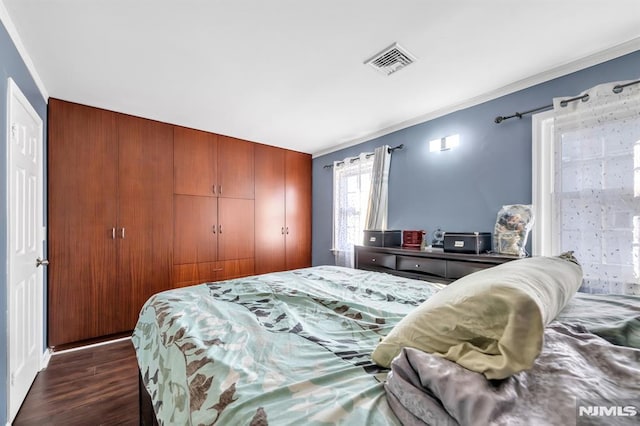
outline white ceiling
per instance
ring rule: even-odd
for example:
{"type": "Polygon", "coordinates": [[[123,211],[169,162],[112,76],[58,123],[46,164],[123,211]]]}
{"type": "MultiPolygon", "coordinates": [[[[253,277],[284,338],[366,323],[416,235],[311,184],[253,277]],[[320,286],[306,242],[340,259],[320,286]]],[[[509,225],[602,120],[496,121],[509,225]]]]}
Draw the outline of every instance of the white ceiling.
{"type": "Polygon", "coordinates": [[[547,78],[593,58],[608,59],[601,53],[623,45],[625,52],[640,48],[640,0],[461,0],[449,1],[425,0],[189,0],[2,0],[49,96],[305,152],[317,154],[383,134],[547,78]],[[395,41],[418,58],[417,62],[386,78],[362,62],[395,41]]]}

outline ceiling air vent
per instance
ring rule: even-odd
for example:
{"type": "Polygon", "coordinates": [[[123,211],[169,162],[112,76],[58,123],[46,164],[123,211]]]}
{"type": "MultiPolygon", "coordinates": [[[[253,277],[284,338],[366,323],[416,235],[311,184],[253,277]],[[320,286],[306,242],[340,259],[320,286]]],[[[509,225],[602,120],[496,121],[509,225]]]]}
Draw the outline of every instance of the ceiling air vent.
{"type": "Polygon", "coordinates": [[[416,58],[396,43],[395,43],[375,55],[364,63],[368,64],[381,73],[385,75],[390,75],[409,65],[414,62],[416,58]]]}

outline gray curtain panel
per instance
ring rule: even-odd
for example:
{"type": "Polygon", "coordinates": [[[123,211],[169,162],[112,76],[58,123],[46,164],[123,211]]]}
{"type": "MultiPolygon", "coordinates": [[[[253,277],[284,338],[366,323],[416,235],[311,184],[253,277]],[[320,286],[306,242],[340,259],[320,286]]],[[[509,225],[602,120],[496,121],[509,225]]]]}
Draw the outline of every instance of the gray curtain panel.
{"type": "Polygon", "coordinates": [[[391,159],[391,155],[388,144],[375,149],[374,154],[374,160],[366,219],[365,224],[365,229],[370,230],[383,230],[387,229],[388,206],[388,182],[391,159]]]}

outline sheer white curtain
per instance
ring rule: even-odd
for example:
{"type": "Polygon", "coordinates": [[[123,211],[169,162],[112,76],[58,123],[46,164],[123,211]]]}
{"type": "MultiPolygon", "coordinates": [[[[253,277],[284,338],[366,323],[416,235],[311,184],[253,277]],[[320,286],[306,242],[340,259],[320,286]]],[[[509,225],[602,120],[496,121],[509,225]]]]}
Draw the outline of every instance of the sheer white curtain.
{"type": "Polygon", "coordinates": [[[363,153],[356,157],[346,159],[340,162],[334,162],[333,171],[333,186],[334,201],[333,208],[333,252],[335,256],[336,265],[354,267],[354,244],[362,244],[365,225],[365,216],[367,211],[374,158],[372,154],[363,153]]]}
{"type": "Polygon", "coordinates": [[[614,87],[625,82],[617,82],[597,86],[583,93],[589,95],[588,100],[570,102],[564,107],[560,106],[561,99],[554,99],[553,148],[553,171],[551,214],[554,252],[573,250],[583,267],[584,279],[581,291],[596,293],[640,294],[640,84],[625,87],[619,94],[614,92],[614,87]]]}
{"type": "Polygon", "coordinates": [[[391,159],[391,154],[388,144],[375,149],[374,156],[368,206],[366,212],[365,229],[372,230],[387,230],[388,205],[388,181],[391,159]]]}

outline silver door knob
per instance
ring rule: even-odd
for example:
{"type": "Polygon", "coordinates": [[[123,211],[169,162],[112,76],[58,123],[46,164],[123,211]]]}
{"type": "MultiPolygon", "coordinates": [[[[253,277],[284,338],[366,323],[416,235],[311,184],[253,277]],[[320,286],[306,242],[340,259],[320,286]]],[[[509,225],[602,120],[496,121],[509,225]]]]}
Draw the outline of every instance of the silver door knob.
{"type": "Polygon", "coordinates": [[[36,260],[36,267],[39,267],[43,265],[48,265],[49,263],[50,262],[46,259],[41,259],[39,256],[36,260]]]}

